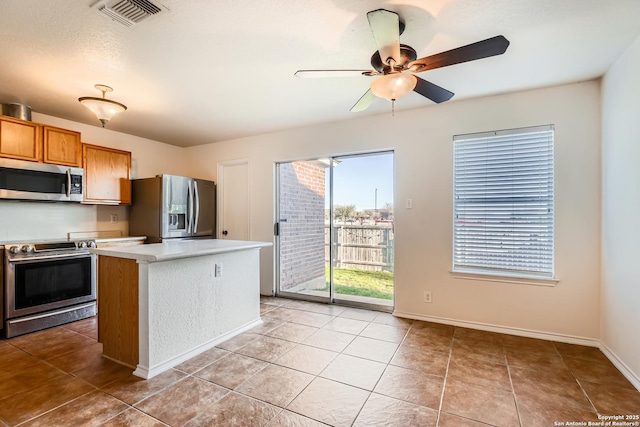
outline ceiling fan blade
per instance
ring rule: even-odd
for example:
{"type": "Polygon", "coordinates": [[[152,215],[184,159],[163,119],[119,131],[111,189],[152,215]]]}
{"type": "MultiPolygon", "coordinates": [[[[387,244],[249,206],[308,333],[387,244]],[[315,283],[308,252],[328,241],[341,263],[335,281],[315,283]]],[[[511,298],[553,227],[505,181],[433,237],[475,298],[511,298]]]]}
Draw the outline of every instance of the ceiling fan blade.
{"type": "Polygon", "coordinates": [[[371,76],[379,74],[377,71],[371,70],[298,70],[294,75],[300,78],[316,78],[339,77],[371,76]]]}
{"type": "Polygon", "coordinates": [[[429,70],[480,59],[503,54],[511,43],[503,36],[499,35],[491,38],[437,54],[418,59],[409,63],[406,67],[414,72],[421,72],[429,70]]]}
{"type": "Polygon", "coordinates": [[[376,97],[370,89],[356,102],[356,104],[349,110],[352,112],[360,112],[365,110],[372,104],[376,97]]]}
{"type": "Polygon", "coordinates": [[[413,76],[418,80],[416,86],[413,90],[423,96],[437,103],[441,103],[447,101],[453,97],[454,93],[421,78],[417,76],[413,76]]]}
{"type": "Polygon", "coordinates": [[[379,9],[367,13],[367,17],[381,58],[384,64],[388,64],[391,57],[396,64],[401,61],[399,40],[400,32],[400,23],[398,15],[396,13],[383,9],[379,9]]]}

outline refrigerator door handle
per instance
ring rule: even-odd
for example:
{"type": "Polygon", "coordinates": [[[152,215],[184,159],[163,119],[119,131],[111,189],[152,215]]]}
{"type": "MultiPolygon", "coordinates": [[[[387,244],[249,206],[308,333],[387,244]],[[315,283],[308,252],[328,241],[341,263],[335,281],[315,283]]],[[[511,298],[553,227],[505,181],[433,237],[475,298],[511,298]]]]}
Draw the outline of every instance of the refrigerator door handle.
{"type": "Polygon", "coordinates": [[[193,220],[193,194],[191,186],[191,181],[187,181],[187,197],[188,201],[187,210],[187,233],[191,234],[192,232],[193,220]]]}
{"type": "Polygon", "coordinates": [[[200,203],[198,191],[197,181],[193,180],[193,193],[195,201],[195,212],[194,219],[193,232],[195,235],[198,229],[199,214],[200,208],[200,203]]]}

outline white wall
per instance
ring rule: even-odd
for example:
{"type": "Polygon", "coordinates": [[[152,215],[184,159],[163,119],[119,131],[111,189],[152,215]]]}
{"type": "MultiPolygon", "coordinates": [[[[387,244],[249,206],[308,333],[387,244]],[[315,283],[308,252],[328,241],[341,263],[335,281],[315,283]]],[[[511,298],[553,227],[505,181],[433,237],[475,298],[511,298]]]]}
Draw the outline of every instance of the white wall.
{"type": "MultiPolygon", "coordinates": [[[[0,200],[0,241],[67,238],[68,232],[119,231],[124,235],[128,235],[127,207],[84,205],[73,203],[57,203],[23,202],[0,200]],[[110,223],[111,214],[118,215],[118,223],[110,223]]],[[[132,177],[137,178],[153,176],[160,173],[187,174],[184,149],[150,140],[101,128],[44,115],[33,112],[32,121],[82,132],[82,142],[124,150],[132,152],[132,177]]]]}
{"type": "MultiPolygon", "coordinates": [[[[239,139],[187,149],[191,172],[199,174],[210,173],[218,162],[249,158],[251,213],[251,240],[273,241],[274,201],[274,162],[385,149],[395,149],[396,263],[396,311],[407,314],[438,317],[594,339],[599,337],[600,215],[600,88],[598,80],[582,83],[484,98],[458,101],[414,110],[361,118],[239,139]],[[452,246],[452,135],[554,123],[556,132],[556,275],[561,281],[554,287],[455,279],[450,275],[452,246]],[[432,290],[433,304],[421,303],[423,290],[432,290]],[[406,198],[413,198],[413,210],[401,209],[406,198]]],[[[273,283],[273,250],[262,249],[261,293],[270,293],[273,283]]]]}
{"type": "Polygon", "coordinates": [[[601,342],[632,371],[640,384],[640,284],[640,264],[639,260],[640,228],[639,218],[640,210],[640,102],[638,96],[640,92],[640,39],[639,37],[616,62],[605,75],[602,89],[603,105],[602,109],[603,137],[602,160],[603,178],[602,250],[601,327],[601,342]]]}
{"type": "MultiPolygon", "coordinates": [[[[82,132],[84,142],[132,151],[132,177],[139,178],[165,173],[181,174],[216,180],[217,163],[241,158],[250,159],[251,240],[273,241],[274,162],[385,149],[395,149],[396,225],[396,308],[399,312],[532,330],[547,333],[598,339],[636,378],[640,376],[640,342],[634,338],[640,328],[639,291],[640,265],[637,260],[640,227],[635,226],[640,204],[637,187],[640,180],[639,110],[640,39],[636,40],[605,75],[602,86],[596,81],[455,102],[397,113],[349,120],[185,149],[122,133],[35,113],[32,120],[82,132]],[[556,287],[547,287],[456,279],[451,276],[452,188],[452,135],[535,125],[554,124],[556,131],[556,274],[560,281],[556,287]],[[428,305],[421,303],[422,290],[432,290],[434,302],[428,305]],[[407,197],[415,201],[413,210],[401,209],[407,197]],[[602,119],[602,148],[599,140],[602,119]]],[[[126,207],[92,206],[74,204],[0,201],[0,241],[39,238],[65,238],[68,232],[116,230],[128,234],[126,207]],[[109,223],[110,213],[118,213],[119,223],[109,223]]],[[[270,293],[273,285],[273,249],[261,249],[261,293],[270,293]]]]}

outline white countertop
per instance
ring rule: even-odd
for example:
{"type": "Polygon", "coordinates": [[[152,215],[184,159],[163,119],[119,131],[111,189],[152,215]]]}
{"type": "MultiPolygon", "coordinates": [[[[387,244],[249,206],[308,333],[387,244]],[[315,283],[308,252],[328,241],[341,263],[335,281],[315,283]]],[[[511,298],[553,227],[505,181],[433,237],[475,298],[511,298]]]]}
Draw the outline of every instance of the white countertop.
{"type": "Polygon", "coordinates": [[[95,238],[96,243],[111,243],[124,242],[122,243],[129,242],[133,242],[142,240],[142,241],[146,240],[146,236],[130,236],[126,237],[115,237],[99,238],[95,238]]]}
{"type": "MultiPolygon", "coordinates": [[[[134,236],[102,237],[104,238],[96,237],[78,237],[74,236],[73,238],[66,237],[41,239],[37,238],[4,241],[0,242],[0,248],[14,244],[57,243],[71,241],[94,240],[98,243],[127,242],[142,241],[146,240],[146,236],[134,236]]],[[[83,233],[75,233],[79,235],[83,233]]],[[[90,233],[84,233],[85,234],[90,235],[90,233]]]]}
{"type": "Polygon", "coordinates": [[[201,239],[199,240],[185,240],[167,241],[160,243],[118,247],[102,248],[93,248],[89,251],[94,254],[122,258],[134,259],[140,262],[159,262],[201,256],[272,246],[272,243],[252,241],[222,240],[218,239],[201,239]]]}

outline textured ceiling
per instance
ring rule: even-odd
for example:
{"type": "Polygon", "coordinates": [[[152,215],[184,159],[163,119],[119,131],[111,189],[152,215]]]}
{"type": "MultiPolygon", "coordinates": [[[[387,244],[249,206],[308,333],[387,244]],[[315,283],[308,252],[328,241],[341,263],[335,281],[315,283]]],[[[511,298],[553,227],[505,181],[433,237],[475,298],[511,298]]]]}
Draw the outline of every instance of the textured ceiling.
{"type": "MultiPolygon", "coordinates": [[[[456,93],[451,102],[460,99],[586,80],[601,76],[640,33],[640,0],[407,0],[403,1],[323,0],[273,0],[253,1],[221,0],[160,0],[169,11],[129,28],[116,24],[92,6],[95,0],[1,0],[0,5],[0,103],[25,103],[37,112],[99,126],[93,114],[76,101],[80,96],[101,96],[92,86],[98,82],[115,88],[107,97],[126,104],[130,109],[107,124],[107,128],[180,146],[196,145],[307,125],[390,111],[390,103],[380,98],[364,113],[349,113],[349,109],[367,89],[373,78],[297,79],[293,74],[298,69],[350,68],[367,69],[375,46],[365,13],[382,7],[397,12],[407,25],[400,42],[413,46],[421,57],[501,34],[512,42],[505,55],[426,72],[419,75],[456,93]]],[[[436,104],[413,92],[396,102],[396,111],[436,104]]]]}

